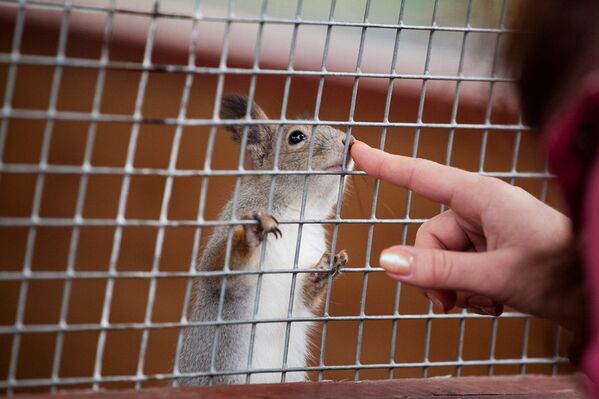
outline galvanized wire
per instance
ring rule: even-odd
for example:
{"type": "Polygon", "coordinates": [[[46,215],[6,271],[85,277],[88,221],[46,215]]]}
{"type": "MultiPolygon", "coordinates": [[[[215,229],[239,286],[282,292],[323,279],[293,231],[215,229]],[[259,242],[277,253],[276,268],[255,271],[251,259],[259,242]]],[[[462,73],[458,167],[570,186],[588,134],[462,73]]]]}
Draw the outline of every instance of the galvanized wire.
{"type": "MultiPolygon", "coordinates": [[[[201,10],[201,0],[196,0],[191,14],[162,10],[160,0],[154,0],[152,10],[142,11],[109,1],[105,6],[82,4],[68,0],[61,2],[0,0],[0,6],[15,10],[14,30],[10,52],[0,52],[0,64],[8,68],[0,119],[0,175],[36,175],[31,214],[27,216],[0,216],[0,227],[20,227],[28,229],[23,265],[20,271],[0,270],[0,282],[19,282],[14,324],[0,326],[0,334],[12,337],[7,377],[0,381],[0,387],[10,395],[18,388],[48,387],[52,391],[71,385],[90,384],[94,390],[113,382],[130,382],[139,390],[147,381],[167,381],[176,387],[178,378],[240,374],[250,383],[254,374],[279,372],[284,383],[287,373],[300,371],[315,372],[318,380],[323,380],[327,371],[350,371],[357,382],[363,370],[382,369],[393,379],[396,369],[417,368],[427,377],[432,367],[453,367],[457,376],[467,366],[484,366],[492,375],[496,366],[515,366],[524,374],[528,365],[549,365],[556,374],[558,365],[567,361],[559,354],[561,331],[556,329],[554,352],[548,357],[533,357],[528,354],[531,318],[518,312],[507,312],[492,321],[488,357],[475,360],[463,359],[466,323],[486,317],[468,313],[434,314],[431,302],[424,313],[408,314],[401,312],[402,286],[395,284],[392,314],[370,316],[365,309],[370,277],[384,270],[371,264],[376,226],[395,224],[403,226],[399,243],[407,243],[408,226],[418,226],[428,219],[412,217],[413,195],[407,192],[404,218],[381,218],[377,216],[380,182],[375,180],[368,218],[341,218],[344,178],[365,175],[359,171],[330,172],[312,170],[311,160],[314,141],[311,137],[307,170],[280,170],[280,144],[275,145],[275,165],[272,170],[245,170],[244,165],[248,131],[253,125],[278,125],[277,141],[285,125],[304,124],[314,129],[325,124],[344,129],[348,138],[356,128],[380,128],[379,149],[384,149],[390,127],[414,130],[411,156],[418,156],[422,130],[433,129],[450,132],[445,147],[445,164],[451,165],[456,131],[483,133],[477,173],[505,179],[513,184],[520,179],[543,181],[541,200],[545,200],[550,175],[546,168],[541,172],[519,171],[522,134],[530,129],[522,122],[500,123],[491,120],[497,85],[513,81],[496,73],[500,36],[515,32],[506,26],[507,1],[503,0],[498,27],[472,27],[471,19],[475,2],[468,0],[464,26],[442,26],[437,23],[440,0],[434,1],[428,24],[405,23],[406,0],[397,4],[397,23],[370,22],[370,12],[376,3],[365,0],[361,21],[342,21],[336,18],[337,1],[332,0],[327,19],[302,19],[303,0],[294,1],[294,18],[269,17],[269,0],[261,0],[259,17],[249,17],[238,11],[234,0],[229,0],[226,16],[211,15],[201,10]],[[249,176],[272,176],[268,209],[272,210],[277,176],[304,175],[304,186],[299,219],[279,220],[281,224],[299,226],[293,267],[264,270],[264,246],[257,270],[230,270],[233,227],[256,222],[236,218],[242,179],[249,176]],[[328,278],[323,314],[312,317],[293,316],[294,294],[301,275],[312,271],[298,268],[303,227],[312,224],[331,225],[330,254],[336,252],[340,226],[368,225],[364,260],[344,272],[362,276],[361,289],[354,294],[359,302],[358,315],[331,315],[332,275],[328,278]],[[223,120],[219,117],[226,77],[249,76],[248,102],[251,108],[260,77],[285,77],[280,114],[269,120],[252,120],[250,108],[242,120],[223,120]],[[25,19],[28,10],[62,11],[56,55],[21,54],[25,19]],[[184,84],[176,117],[158,118],[142,114],[150,73],[184,74],[184,84]],[[106,16],[99,58],[92,59],[69,56],[66,51],[72,11],[106,16]],[[142,62],[110,60],[109,46],[113,38],[114,16],[144,17],[148,22],[142,62]],[[14,119],[45,122],[39,163],[15,163],[6,161],[5,147],[10,124],[14,119]],[[41,66],[54,69],[47,109],[26,109],[13,107],[17,76],[20,66],[41,66]],[[22,334],[56,333],[49,378],[19,378],[17,373],[22,334]],[[157,25],[160,20],[191,22],[191,37],[185,64],[153,63],[157,25]],[[81,165],[49,164],[50,145],[57,121],[89,122],[81,165]],[[57,102],[64,68],[96,70],[93,100],[90,112],[57,110],[57,102]],[[108,271],[82,271],[75,269],[82,227],[114,227],[108,271]],[[182,329],[202,326],[215,326],[210,370],[184,374],[177,363],[182,347],[182,329]],[[98,123],[129,123],[130,133],[124,166],[98,166],[91,163],[98,123]],[[123,245],[123,229],[130,227],[154,227],[157,232],[150,271],[124,271],[117,268],[123,245]],[[93,371],[88,377],[61,377],[65,334],[85,331],[98,333],[93,371]],[[140,331],[141,340],[134,374],[113,376],[104,374],[107,334],[112,331],[140,331]],[[64,281],[57,324],[26,324],[25,319],[29,284],[33,282],[64,281]],[[43,227],[71,227],[67,262],[49,272],[31,269],[38,229],[43,227]],[[145,125],[173,126],[174,132],[167,168],[134,166],[141,127],[145,125]],[[115,282],[123,278],[149,282],[143,322],[111,322],[115,282]],[[216,370],[216,360],[220,326],[250,325],[251,333],[246,368],[239,370],[216,370]],[[85,280],[106,281],[100,323],[69,323],[68,314],[74,282],[85,280]],[[164,176],[159,216],[154,219],[126,218],[131,181],[134,176],[164,176]],[[73,217],[48,217],[40,214],[47,175],[73,175],[78,177],[76,203],[73,217]],[[121,114],[101,112],[107,71],[132,71],[140,75],[133,112],[121,114]],[[122,176],[116,218],[96,218],[83,216],[89,182],[91,176],[122,176]],[[290,367],[287,363],[291,324],[310,321],[322,325],[317,362],[313,366],[290,367]],[[285,323],[285,349],[280,367],[254,368],[252,356],[257,325],[265,323],[285,323]],[[256,274],[257,280],[252,316],[246,320],[224,320],[222,316],[228,277],[256,274]],[[310,175],[337,175],[341,182],[334,214],[328,218],[309,219],[305,215],[310,175]],[[223,277],[216,320],[194,321],[188,319],[194,278],[223,277]],[[264,319],[258,316],[263,276],[271,274],[291,275],[287,316],[264,319]],[[162,263],[166,228],[194,228],[193,242],[188,271],[167,271],[162,263]],[[348,120],[324,120],[320,118],[325,78],[352,78],[350,109],[348,120]],[[176,328],[178,332],[172,371],[167,373],[148,373],[145,366],[151,331],[176,328]],[[152,319],[160,279],[186,279],[184,298],[178,322],[157,322],[152,319]],[[327,338],[331,339],[330,321],[357,322],[354,361],[339,365],[326,364],[327,338]],[[176,177],[202,177],[195,219],[170,220],[169,207],[176,177]],[[329,55],[332,31],[336,28],[360,29],[358,52],[352,71],[329,70],[329,55]],[[363,71],[367,31],[376,28],[395,32],[390,69],[386,72],[363,71]],[[293,32],[286,66],[263,68],[259,65],[265,26],[288,26],[293,32]],[[240,155],[235,170],[212,170],[212,165],[217,129],[232,125],[243,126],[240,155]],[[205,229],[220,226],[228,228],[224,269],[217,271],[200,271],[195,269],[205,229]],[[296,47],[300,26],[321,27],[326,30],[320,69],[307,71],[296,66],[296,47]],[[354,120],[360,84],[368,78],[386,82],[384,115],[382,121],[354,120]],[[222,176],[235,177],[231,220],[207,220],[206,215],[209,179],[222,176]],[[291,82],[294,77],[311,77],[318,81],[313,119],[287,119],[291,82]],[[490,73],[472,76],[463,72],[468,39],[474,33],[494,35],[495,43],[490,73]],[[425,323],[423,356],[421,361],[401,362],[396,361],[399,321],[420,320],[425,323]],[[230,30],[238,24],[255,24],[258,29],[251,68],[229,66],[230,30]],[[209,130],[203,167],[199,169],[177,168],[184,128],[202,126],[209,130]],[[421,81],[415,121],[392,122],[389,118],[395,82],[402,81],[421,81]],[[424,121],[428,85],[432,82],[456,83],[449,123],[424,121]],[[462,35],[456,73],[432,74],[430,70],[434,38],[449,33],[462,35]],[[459,323],[456,360],[431,361],[431,338],[433,322],[452,319],[459,323]],[[364,362],[364,328],[368,321],[390,321],[391,330],[387,363],[364,362]],[[469,82],[489,85],[483,123],[460,123],[457,117],[463,86],[469,82]],[[428,34],[422,73],[400,73],[400,45],[406,30],[428,34]],[[203,66],[198,60],[199,25],[208,22],[224,23],[225,28],[218,66],[203,66]],[[212,115],[208,118],[193,118],[188,116],[191,89],[201,75],[217,78],[212,115]],[[502,360],[496,357],[498,326],[502,319],[523,320],[521,356],[502,360]],[[509,171],[493,171],[485,167],[490,132],[515,137],[509,171]]],[[[346,141],[344,158],[350,142],[346,141]]]]}

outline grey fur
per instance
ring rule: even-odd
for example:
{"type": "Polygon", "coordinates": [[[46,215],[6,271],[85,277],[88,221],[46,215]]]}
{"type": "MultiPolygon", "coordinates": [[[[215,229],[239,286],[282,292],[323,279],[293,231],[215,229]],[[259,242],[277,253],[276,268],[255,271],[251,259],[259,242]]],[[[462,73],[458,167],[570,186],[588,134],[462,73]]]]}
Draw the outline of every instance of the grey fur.
{"type": "MultiPolygon", "coordinates": [[[[218,371],[244,370],[247,366],[251,324],[222,326],[218,328],[218,345],[214,367],[217,373],[211,381],[215,384],[245,383],[246,374],[232,375],[218,375],[218,371]]],[[[182,349],[179,359],[179,371],[183,373],[206,372],[210,371],[214,337],[217,330],[215,326],[185,327],[182,349]]],[[[222,314],[222,320],[249,320],[253,315],[257,275],[244,276],[227,277],[222,314]]],[[[194,282],[192,310],[190,316],[191,321],[216,321],[221,287],[221,278],[203,278],[194,282]]],[[[250,212],[268,210],[268,200],[273,176],[247,176],[242,179],[236,213],[237,219],[250,212]]],[[[272,208],[269,212],[276,218],[280,218],[292,209],[300,209],[305,177],[300,175],[280,175],[276,179],[272,208]]],[[[326,167],[343,155],[342,132],[327,126],[318,126],[315,131],[313,150],[313,168],[326,167]]],[[[288,132],[300,129],[308,135],[312,132],[312,126],[288,126],[280,130],[284,135],[280,141],[280,168],[287,170],[306,169],[308,142],[298,147],[287,144],[286,139],[288,132]]],[[[339,187],[339,177],[335,175],[308,176],[309,184],[308,200],[328,208],[323,210],[325,215],[331,211],[331,205],[335,203],[339,187]]],[[[254,135],[272,142],[254,141],[248,142],[248,152],[253,162],[253,169],[272,169],[277,131],[275,127],[263,127],[269,130],[264,134],[254,135]],[[256,154],[268,149],[258,160],[256,154]]],[[[225,265],[215,264],[223,244],[227,239],[230,226],[215,228],[200,257],[198,270],[220,270],[225,265]]],[[[224,113],[229,116],[246,114],[240,110],[240,97],[228,97],[223,100],[224,113]],[[235,109],[227,109],[233,105],[235,109]]],[[[179,385],[208,385],[210,377],[201,377],[180,378],[179,385]]],[[[230,200],[220,213],[219,220],[231,220],[232,200],[230,200]]],[[[266,117],[261,109],[254,103],[252,115],[266,117]]],[[[231,128],[234,140],[238,139],[239,129],[231,128]]],[[[233,269],[243,269],[245,265],[229,265],[233,269]]]]}

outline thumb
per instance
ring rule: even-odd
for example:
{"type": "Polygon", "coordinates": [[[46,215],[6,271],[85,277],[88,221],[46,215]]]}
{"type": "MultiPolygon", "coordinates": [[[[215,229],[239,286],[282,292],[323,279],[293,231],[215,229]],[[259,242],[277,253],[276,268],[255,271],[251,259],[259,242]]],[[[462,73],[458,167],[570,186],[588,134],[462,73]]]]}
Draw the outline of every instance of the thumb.
{"type": "Polygon", "coordinates": [[[419,247],[401,246],[395,246],[385,249],[380,256],[380,264],[390,276],[406,283],[425,289],[436,289],[460,291],[469,291],[488,296],[495,299],[505,298],[511,282],[515,276],[516,266],[521,260],[520,254],[513,250],[498,250],[486,252],[459,252],[419,247]]]}

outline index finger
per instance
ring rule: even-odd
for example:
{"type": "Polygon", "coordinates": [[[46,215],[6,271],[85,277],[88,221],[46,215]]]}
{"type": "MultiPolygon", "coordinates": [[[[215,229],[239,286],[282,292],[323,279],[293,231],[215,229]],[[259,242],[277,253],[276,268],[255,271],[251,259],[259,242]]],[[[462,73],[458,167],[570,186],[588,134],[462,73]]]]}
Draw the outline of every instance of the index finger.
{"type": "Polygon", "coordinates": [[[453,208],[460,207],[455,202],[455,198],[458,193],[474,193],[479,190],[483,178],[473,173],[452,167],[439,164],[428,160],[391,154],[373,148],[362,142],[356,141],[351,148],[351,155],[356,164],[363,170],[372,176],[409,189],[431,200],[446,204],[453,208]]]}

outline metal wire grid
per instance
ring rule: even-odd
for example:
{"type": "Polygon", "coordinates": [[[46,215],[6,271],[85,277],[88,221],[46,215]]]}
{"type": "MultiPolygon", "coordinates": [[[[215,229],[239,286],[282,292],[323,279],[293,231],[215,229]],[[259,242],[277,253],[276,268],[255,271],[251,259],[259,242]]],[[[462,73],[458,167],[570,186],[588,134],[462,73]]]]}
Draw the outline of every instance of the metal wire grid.
{"type": "MultiPolygon", "coordinates": [[[[97,390],[102,382],[133,381],[139,389],[142,383],[151,380],[172,380],[183,375],[176,361],[172,373],[150,374],[144,372],[149,332],[156,329],[209,325],[252,324],[251,346],[257,323],[286,322],[286,344],[291,322],[314,321],[323,324],[318,365],[301,368],[287,367],[285,353],[282,367],[274,369],[252,369],[249,357],[246,370],[214,371],[214,350],[212,371],[192,375],[247,374],[247,382],[253,373],[282,372],[284,382],[286,371],[316,371],[321,381],[326,370],[353,370],[355,380],[359,380],[361,369],[388,368],[388,378],[394,378],[394,370],[405,367],[421,367],[426,377],[431,366],[454,366],[458,376],[464,366],[487,365],[489,375],[497,365],[519,365],[522,374],[528,364],[551,364],[555,373],[557,365],[566,360],[559,356],[557,343],[552,358],[527,358],[529,317],[510,311],[502,318],[522,318],[526,320],[521,358],[495,359],[497,320],[493,321],[488,360],[464,360],[463,355],[465,320],[482,317],[464,312],[442,315],[433,313],[431,303],[427,313],[411,315],[399,313],[401,285],[396,284],[392,314],[376,316],[366,314],[365,307],[369,275],[383,270],[370,265],[374,227],[380,223],[403,224],[402,242],[406,243],[408,226],[422,223],[427,220],[410,217],[412,194],[408,193],[405,218],[378,219],[376,212],[380,182],[376,181],[370,215],[368,219],[341,219],[341,188],[334,217],[325,219],[304,219],[307,190],[304,191],[300,220],[280,220],[281,224],[300,224],[294,269],[237,271],[203,272],[195,270],[203,227],[252,223],[240,220],[204,220],[209,178],[202,179],[197,219],[179,221],[169,220],[168,212],[174,178],[181,176],[236,176],[233,204],[237,204],[241,176],[264,174],[274,176],[269,199],[269,209],[272,205],[276,176],[288,174],[309,175],[338,173],[308,170],[296,171],[271,170],[255,171],[243,169],[245,136],[237,170],[211,170],[216,128],[228,125],[277,124],[281,126],[297,122],[285,117],[291,81],[293,76],[313,76],[319,79],[313,120],[302,120],[301,124],[345,126],[348,137],[355,126],[381,127],[380,148],[384,149],[388,128],[403,127],[415,129],[412,155],[417,157],[421,130],[425,128],[450,129],[445,162],[451,164],[455,129],[483,129],[483,136],[478,173],[507,179],[513,184],[516,178],[543,179],[543,200],[547,191],[548,173],[521,172],[517,170],[521,132],[528,129],[522,122],[512,125],[492,123],[491,116],[495,84],[510,80],[495,75],[496,57],[491,76],[464,76],[462,71],[467,38],[473,32],[496,34],[495,55],[498,51],[499,36],[513,32],[506,27],[507,0],[503,1],[499,28],[473,28],[470,24],[474,0],[469,0],[464,27],[439,26],[436,22],[439,0],[435,0],[429,25],[411,25],[404,23],[405,0],[398,4],[400,10],[397,24],[369,23],[371,0],[366,0],[362,22],[335,21],[336,0],[332,0],[328,21],[301,20],[302,0],[298,0],[294,19],[268,17],[268,0],[263,0],[259,19],[235,15],[235,0],[229,1],[227,17],[204,15],[197,0],[192,15],[162,12],[160,0],[154,0],[151,13],[116,6],[116,0],[109,0],[105,6],[80,5],[70,0],[59,2],[0,0],[0,4],[13,6],[17,9],[11,53],[0,53],[0,64],[8,64],[8,70],[0,127],[0,173],[37,173],[31,217],[0,217],[0,226],[28,227],[25,261],[21,272],[0,271],[0,281],[20,281],[15,324],[0,326],[0,334],[13,336],[8,379],[0,381],[0,388],[11,392],[17,388],[45,386],[54,391],[61,386],[89,383],[97,390]],[[339,226],[343,224],[367,224],[369,228],[364,266],[346,269],[347,273],[363,274],[359,316],[330,316],[331,277],[329,278],[323,316],[308,319],[291,315],[296,274],[307,271],[296,268],[302,225],[314,223],[333,225],[330,253],[335,253],[339,226]],[[223,289],[220,298],[218,319],[210,322],[188,321],[187,316],[193,278],[258,274],[258,294],[261,288],[261,277],[268,273],[292,273],[293,279],[287,318],[257,320],[257,300],[252,320],[222,320],[223,289]],[[255,96],[257,77],[264,75],[285,75],[284,95],[279,118],[266,121],[218,119],[226,74],[250,75],[250,102],[255,96]],[[26,11],[33,8],[62,10],[57,56],[20,54],[26,11]],[[149,72],[185,73],[185,81],[177,118],[150,119],[142,114],[149,72]],[[65,57],[72,10],[107,14],[101,54],[98,60],[65,57]],[[151,59],[158,18],[191,20],[193,25],[187,65],[154,64],[151,59]],[[16,164],[2,161],[9,122],[14,119],[37,119],[46,121],[39,164],[16,164]],[[114,18],[118,14],[145,16],[150,19],[142,63],[111,61],[109,51],[114,18]],[[41,65],[54,67],[49,105],[45,110],[13,109],[12,105],[18,65],[41,65]],[[21,334],[55,332],[56,336],[51,379],[17,379],[21,334]],[[136,375],[107,376],[102,374],[107,332],[114,330],[141,330],[142,335],[136,375]],[[111,323],[109,319],[115,280],[120,278],[148,279],[150,283],[144,321],[140,323],[111,323]],[[88,68],[98,71],[91,113],[57,111],[57,99],[64,67],[88,68]],[[31,267],[37,229],[46,226],[72,227],[66,271],[33,271],[31,267]],[[118,271],[117,266],[124,227],[149,226],[158,228],[151,272],[118,271]],[[93,376],[64,378],[59,375],[65,332],[99,331],[93,376]],[[140,125],[157,123],[176,126],[168,168],[136,168],[134,164],[140,125]],[[112,226],[115,230],[108,272],[91,272],[74,270],[81,227],[112,226]],[[49,150],[55,122],[60,120],[89,122],[83,163],[79,166],[48,164],[49,150]],[[26,325],[24,321],[29,281],[65,281],[58,324],[26,325]],[[126,122],[132,125],[124,167],[101,167],[92,165],[91,160],[97,125],[101,122],[126,122]],[[127,219],[125,213],[131,179],[135,175],[166,176],[159,220],[127,219]],[[49,218],[39,216],[46,174],[75,174],[80,176],[74,218],[49,218]],[[101,279],[107,281],[100,323],[68,324],[67,319],[72,284],[75,279],[101,279]],[[100,113],[106,72],[113,69],[141,72],[133,115],[100,113]],[[116,219],[83,218],[88,182],[91,175],[123,175],[116,219]],[[358,331],[355,363],[341,365],[325,365],[327,322],[337,320],[358,321],[358,331]],[[188,272],[169,272],[159,270],[166,227],[195,227],[191,260],[188,272]],[[328,71],[327,64],[331,34],[334,26],[349,26],[362,29],[357,60],[354,72],[328,71]],[[294,25],[287,69],[261,69],[259,65],[264,24],[294,25]],[[158,278],[187,277],[187,288],[179,322],[153,322],[152,317],[158,278]],[[361,72],[366,32],[370,27],[395,30],[392,64],[388,74],[361,72]],[[352,77],[353,81],[349,119],[345,121],[327,121],[319,119],[324,82],[326,77],[352,77]],[[326,36],[320,71],[294,70],[294,55],[298,29],[302,25],[326,26],[326,36]],[[388,364],[363,364],[360,359],[364,322],[371,320],[392,320],[392,333],[388,364]],[[354,116],[359,82],[363,78],[388,79],[383,122],[355,121],[354,116]],[[445,32],[463,32],[457,75],[433,75],[429,69],[433,36],[445,32]],[[425,356],[421,362],[400,363],[395,360],[398,320],[426,320],[425,356]],[[397,74],[397,57],[401,34],[408,29],[429,32],[425,66],[422,74],[397,74]],[[252,68],[232,68],[227,65],[230,31],[232,23],[255,23],[259,28],[252,68]],[[423,80],[416,122],[389,122],[393,83],[399,79],[423,80]],[[435,80],[456,81],[450,123],[429,123],[422,121],[427,84],[435,80]],[[180,170],[176,168],[183,129],[187,126],[210,126],[204,168],[197,170],[180,170]],[[457,123],[461,82],[487,82],[491,85],[483,124],[457,123]],[[458,357],[452,361],[430,361],[431,322],[437,319],[459,319],[458,357]],[[198,26],[203,21],[225,22],[224,41],[218,68],[196,65],[198,26]],[[194,77],[203,74],[217,75],[217,86],[212,118],[208,119],[187,119],[187,108],[194,77]],[[489,133],[493,130],[516,131],[511,172],[484,171],[489,133]]],[[[348,175],[364,174],[357,171],[338,174],[341,181],[348,175]]],[[[230,234],[226,251],[230,254],[231,240],[230,234]]],[[[179,333],[177,355],[182,347],[179,333]]],[[[279,158],[278,145],[275,165],[279,158]]]]}

